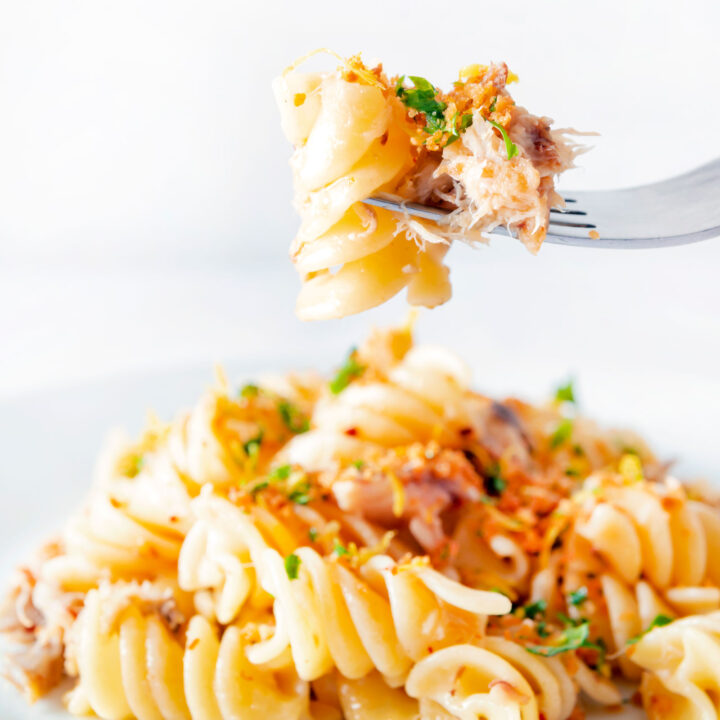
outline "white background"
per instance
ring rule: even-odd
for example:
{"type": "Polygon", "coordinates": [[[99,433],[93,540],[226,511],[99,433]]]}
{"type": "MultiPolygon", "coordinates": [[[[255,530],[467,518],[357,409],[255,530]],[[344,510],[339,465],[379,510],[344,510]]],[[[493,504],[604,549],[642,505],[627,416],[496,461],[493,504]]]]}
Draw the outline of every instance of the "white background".
{"type": "MultiPolygon", "coordinates": [[[[481,1],[245,2],[0,0],[0,397],[14,397],[125,373],[192,365],[208,372],[213,362],[266,357],[331,364],[372,324],[402,318],[403,299],[363,316],[326,324],[302,325],[291,310],[298,283],[286,253],[297,222],[290,205],[289,147],[280,133],[270,80],[297,56],[320,45],[383,60],[389,73],[419,73],[445,85],[465,63],[505,59],[521,80],[512,88],[519,102],[565,126],[601,132],[594,148],[563,181],[564,187],[597,188],[628,185],[666,177],[720,155],[720,4],[717,0],[659,1],[481,1]]],[[[644,415],[688,435],[718,419],[720,400],[711,392],[720,375],[720,240],[665,251],[617,252],[546,247],[534,258],[510,240],[500,238],[479,253],[457,246],[449,255],[456,297],[420,321],[421,337],[452,345],[474,365],[479,386],[533,392],[572,371],[592,398],[589,409],[642,424],[644,415]],[[704,389],[703,418],[687,417],[685,385],[704,389]],[[635,388],[638,395],[604,407],[615,377],[618,397],[635,388]],[[668,383],[681,400],[668,407],[668,383]]]]}

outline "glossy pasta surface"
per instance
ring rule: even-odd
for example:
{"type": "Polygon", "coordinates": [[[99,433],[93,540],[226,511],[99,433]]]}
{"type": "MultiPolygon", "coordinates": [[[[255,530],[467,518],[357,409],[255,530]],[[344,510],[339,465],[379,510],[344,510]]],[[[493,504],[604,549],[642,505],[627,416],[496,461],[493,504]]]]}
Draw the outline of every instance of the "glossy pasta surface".
{"type": "Polygon", "coordinates": [[[343,61],[335,72],[303,73],[294,65],[273,83],[283,129],[294,150],[291,161],[295,190],[294,203],[302,221],[290,255],[302,280],[296,311],[302,319],[315,320],[342,317],[380,305],[407,287],[408,303],[432,308],[450,299],[449,269],[442,263],[452,241],[485,242],[484,233],[503,225],[533,252],[538,252],[547,231],[550,209],[564,202],[554,190],[554,177],[571,166],[576,150],[563,130],[551,130],[549,118],[537,117],[515,104],[506,88],[515,78],[504,64],[463,68],[453,90],[444,94],[422,77],[387,77],[380,64],[369,69],[357,56],[343,61]],[[365,198],[381,194],[451,210],[448,222],[442,225],[363,204],[365,198]]]}
{"type": "Polygon", "coordinates": [[[168,424],[152,418],[140,439],[113,438],[99,460],[96,479],[85,505],[13,580],[1,624],[16,645],[6,673],[32,702],[65,678],[73,684],[65,700],[70,713],[107,718],[218,720],[241,718],[460,720],[566,720],[580,717],[584,703],[618,706],[623,700],[616,679],[636,683],[651,718],[717,719],[720,679],[720,503],[710,493],[677,481],[636,434],[602,429],[578,414],[572,386],[563,387],[548,404],[533,406],[513,398],[496,401],[472,390],[469,368],[447,349],[413,343],[410,327],[376,331],[329,376],[298,372],[234,388],[222,378],[190,409],[168,424]]]}

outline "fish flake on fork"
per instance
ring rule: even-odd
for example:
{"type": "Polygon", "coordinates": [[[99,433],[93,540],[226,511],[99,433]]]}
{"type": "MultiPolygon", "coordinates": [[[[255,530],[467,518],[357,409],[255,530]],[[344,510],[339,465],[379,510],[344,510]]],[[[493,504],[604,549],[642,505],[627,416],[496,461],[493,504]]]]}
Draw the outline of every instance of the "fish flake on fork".
{"type": "MultiPolygon", "coordinates": [[[[552,209],[545,243],[600,248],[642,249],[668,247],[692,243],[720,235],[720,158],[707,164],[686,173],[658,182],[624,189],[597,191],[567,191],[562,193],[567,207],[552,209]]],[[[367,198],[364,203],[442,224],[446,223],[453,211],[406,201],[401,198],[383,195],[367,198]]],[[[495,228],[490,234],[509,234],[505,228],[495,228]]]]}

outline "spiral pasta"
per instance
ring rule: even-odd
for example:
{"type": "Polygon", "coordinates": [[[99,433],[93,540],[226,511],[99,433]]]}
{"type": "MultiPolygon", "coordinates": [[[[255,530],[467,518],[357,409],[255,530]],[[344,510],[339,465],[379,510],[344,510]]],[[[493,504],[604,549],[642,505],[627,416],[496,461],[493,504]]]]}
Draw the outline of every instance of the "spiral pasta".
{"type": "Polygon", "coordinates": [[[299,547],[288,529],[269,513],[255,507],[249,516],[222,499],[208,495],[204,500],[204,518],[193,527],[185,540],[178,568],[179,586],[187,591],[214,590],[217,594],[213,604],[215,617],[224,625],[237,619],[246,603],[257,609],[272,607],[276,629],[272,637],[248,649],[248,657],[258,665],[274,661],[290,648],[299,676],[311,681],[337,667],[345,678],[360,678],[375,667],[388,677],[403,677],[413,660],[426,654],[428,648],[450,640],[453,626],[464,633],[483,633],[483,615],[507,612],[511,605],[503,595],[468,589],[423,566],[398,567],[391,558],[378,554],[361,566],[359,576],[337,562],[328,561],[310,547],[299,547]],[[283,558],[293,552],[299,561],[299,571],[296,579],[288,578],[283,558]]]}
{"type": "MultiPolygon", "coordinates": [[[[273,83],[283,129],[295,149],[291,162],[295,187],[295,205],[301,217],[301,226],[290,253],[303,282],[296,308],[301,319],[312,320],[346,316],[379,305],[407,287],[409,304],[433,307],[450,299],[449,270],[442,263],[451,241],[458,237],[477,240],[481,231],[501,224],[514,228],[533,251],[538,249],[546,233],[550,207],[562,201],[554,191],[552,176],[571,165],[573,152],[560,133],[551,133],[546,121],[515,107],[505,89],[508,73],[506,66],[471,67],[455,90],[428,109],[425,95],[421,113],[412,99],[413,90],[386,78],[380,66],[369,71],[357,57],[344,61],[337,73],[300,73],[292,67],[273,83]],[[432,202],[455,209],[446,226],[415,220],[361,204],[364,199],[384,192],[402,196],[402,200],[432,202]]],[[[426,94],[444,96],[421,78],[412,78],[426,94]]]]}
{"type": "Polygon", "coordinates": [[[470,645],[458,645],[435,652],[414,666],[405,684],[409,696],[420,699],[422,704],[435,703],[448,712],[450,716],[462,720],[484,717],[491,718],[521,718],[525,720],[538,720],[542,717],[552,720],[566,720],[576,704],[576,689],[559,660],[533,657],[520,648],[498,638],[489,638],[482,647],[470,645]]]}
{"type": "Polygon", "coordinates": [[[184,645],[155,612],[144,613],[134,603],[119,611],[119,617],[110,623],[103,615],[102,604],[112,598],[112,587],[89,591],[78,625],[74,660],[77,664],[80,681],[69,702],[69,710],[83,714],[90,710],[102,718],[136,717],[142,720],[206,720],[242,717],[261,719],[281,711],[282,717],[300,718],[307,709],[309,700],[307,685],[298,680],[292,669],[270,670],[257,668],[246,660],[244,650],[246,642],[238,627],[229,627],[218,640],[216,629],[200,615],[193,616],[188,626],[184,645]]]}
{"type": "Polygon", "coordinates": [[[622,700],[612,678],[640,680],[650,715],[668,707],[687,717],[705,717],[715,700],[715,680],[702,663],[714,656],[718,621],[720,514],[716,500],[671,478],[641,441],[626,434],[603,431],[559,402],[537,408],[512,399],[499,402],[472,392],[466,366],[441,348],[413,347],[410,327],[376,332],[326,381],[310,375],[294,375],[232,390],[222,378],[192,410],[166,425],[154,419],[136,443],[120,437],[104,452],[91,498],[59,538],[19,571],[0,621],[17,646],[10,677],[34,700],[66,676],[76,682],[67,702],[71,712],[109,718],[216,720],[278,716],[307,720],[366,720],[391,711],[402,720],[534,718],[565,720],[586,700],[613,706],[622,700]]]}
{"type": "Polygon", "coordinates": [[[468,369],[456,357],[440,348],[426,346],[412,349],[384,375],[369,371],[339,394],[320,399],[314,408],[311,431],[294,439],[282,454],[290,461],[312,470],[370,455],[376,450],[432,440],[452,444],[460,428],[467,426],[468,418],[466,395],[469,379],[468,369]]]}
{"type": "Polygon", "coordinates": [[[716,610],[720,599],[720,590],[717,585],[717,532],[720,527],[720,513],[708,503],[689,499],[685,490],[672,478],[663,483],[650,483],[635,473],[627,474],[628,467],[638,468],[637,459],[628,457],[621,462],[626,474],[603,473],[589,479],[568,510],[573,519],[546,569],[536,575],[532,583],[535,596],[560,605],[574,617],[587,617],[594,631],[617,657],[615,662],[625,677],[637,680],[641,670],[623,650],[659,617],[673,618],[716,610]]]}
{"type": "Polygon", "coordinates": [[[716,720],[720,715],[720,676],[717,671],[720,661],[720,613],[714,612],[709,614],[685,618],[651,631],[630,649],[632,659],[646,671],[642,684],[643,704],[651,719],[680,718],[686,720],[716,720]]]}
{"type": "Polygon", "coordinates": [[[627,583],[636,583],[643,575],[658,589],[699,586],[707,580],[717,584],[720,572],[720,518],[714,510],[700,502],[687,500],[680,489],[674,490],[646,484],[603,488],[603,499],[594,505],[588,515],[582,516],[575,523],[576,531],[589,541],[607,564],[627,583]]]}

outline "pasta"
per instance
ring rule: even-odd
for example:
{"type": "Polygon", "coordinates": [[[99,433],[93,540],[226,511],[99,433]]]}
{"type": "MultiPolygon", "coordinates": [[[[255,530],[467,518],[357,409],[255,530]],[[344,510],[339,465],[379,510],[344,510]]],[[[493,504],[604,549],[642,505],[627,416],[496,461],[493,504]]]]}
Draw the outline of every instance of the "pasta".
{"type": "Polygon", "coordinates": [[[676,621],[664,627],[654,629],[630,649],[632,660],[649,672],[644,675],[642,686],[643,703],[650,717],[654,719],[671,718],[714,720],[720,716],[720,678],[717,670],[720,659],[720,613],[714,612],[676,621]]]}
{"type": "Polygon", "coordinates": [[[314,320],[351,315],[383,303],[407,287],[409,304],[433,307],[447,301],[451,294],[448,269],[442,262],[452,240],[483,241],[482,233],[503,225],[517,234],[532,252],[537,252],[546,234],[550,208],[563,202],[554,190],[553,177],[572,165],[574,150],[561,131],[551,131],[548,118],[537,118],[514,104],[505,87],[513,78],[505,65],[467,66],[452,91],[444,95],[422,78],[412,77],[412,88],[403,78],[388,80],[380,65],[370,70],[356,57],[344,61],[335,73],[299,73],[294,65],[273,83],[283,129],[295,149],[291,162],[295,186],[295,203],[302,221],[290,253],[303,282],[296,308],[301,319],[314,320]],[[384,193],[453,210],[446,227],[361,204],[365,198],[384,193]]]}
{"type": "Polygon", "coordinates": [[[166,425],[153,417],[138,441],[116,436],[105,448],[88,502],[14,579],[0,627],[17,644],[6,673],[32,702],[65,678],[74,685],[65,700],[70,713],[108,718],[209,720],[279,717],[301,720],[362,720],[390,714],[401,719],[570,720],[587,700],[612,707],[623,700],[614,679],[638,680],[651,717],[717,718],[715,657],[720,633],[719,507],[716,499],[673,478],[637,435],[602,429],[576,414],[568,387],[551,403],[536,407],[512,398],[499,402],[472,391],[468,367],[444,349],[413,345],[411,326],[375,332],[348,356],[332,378],[295,374],[233,389],[222,375],[192,409],[166,425]]]}

